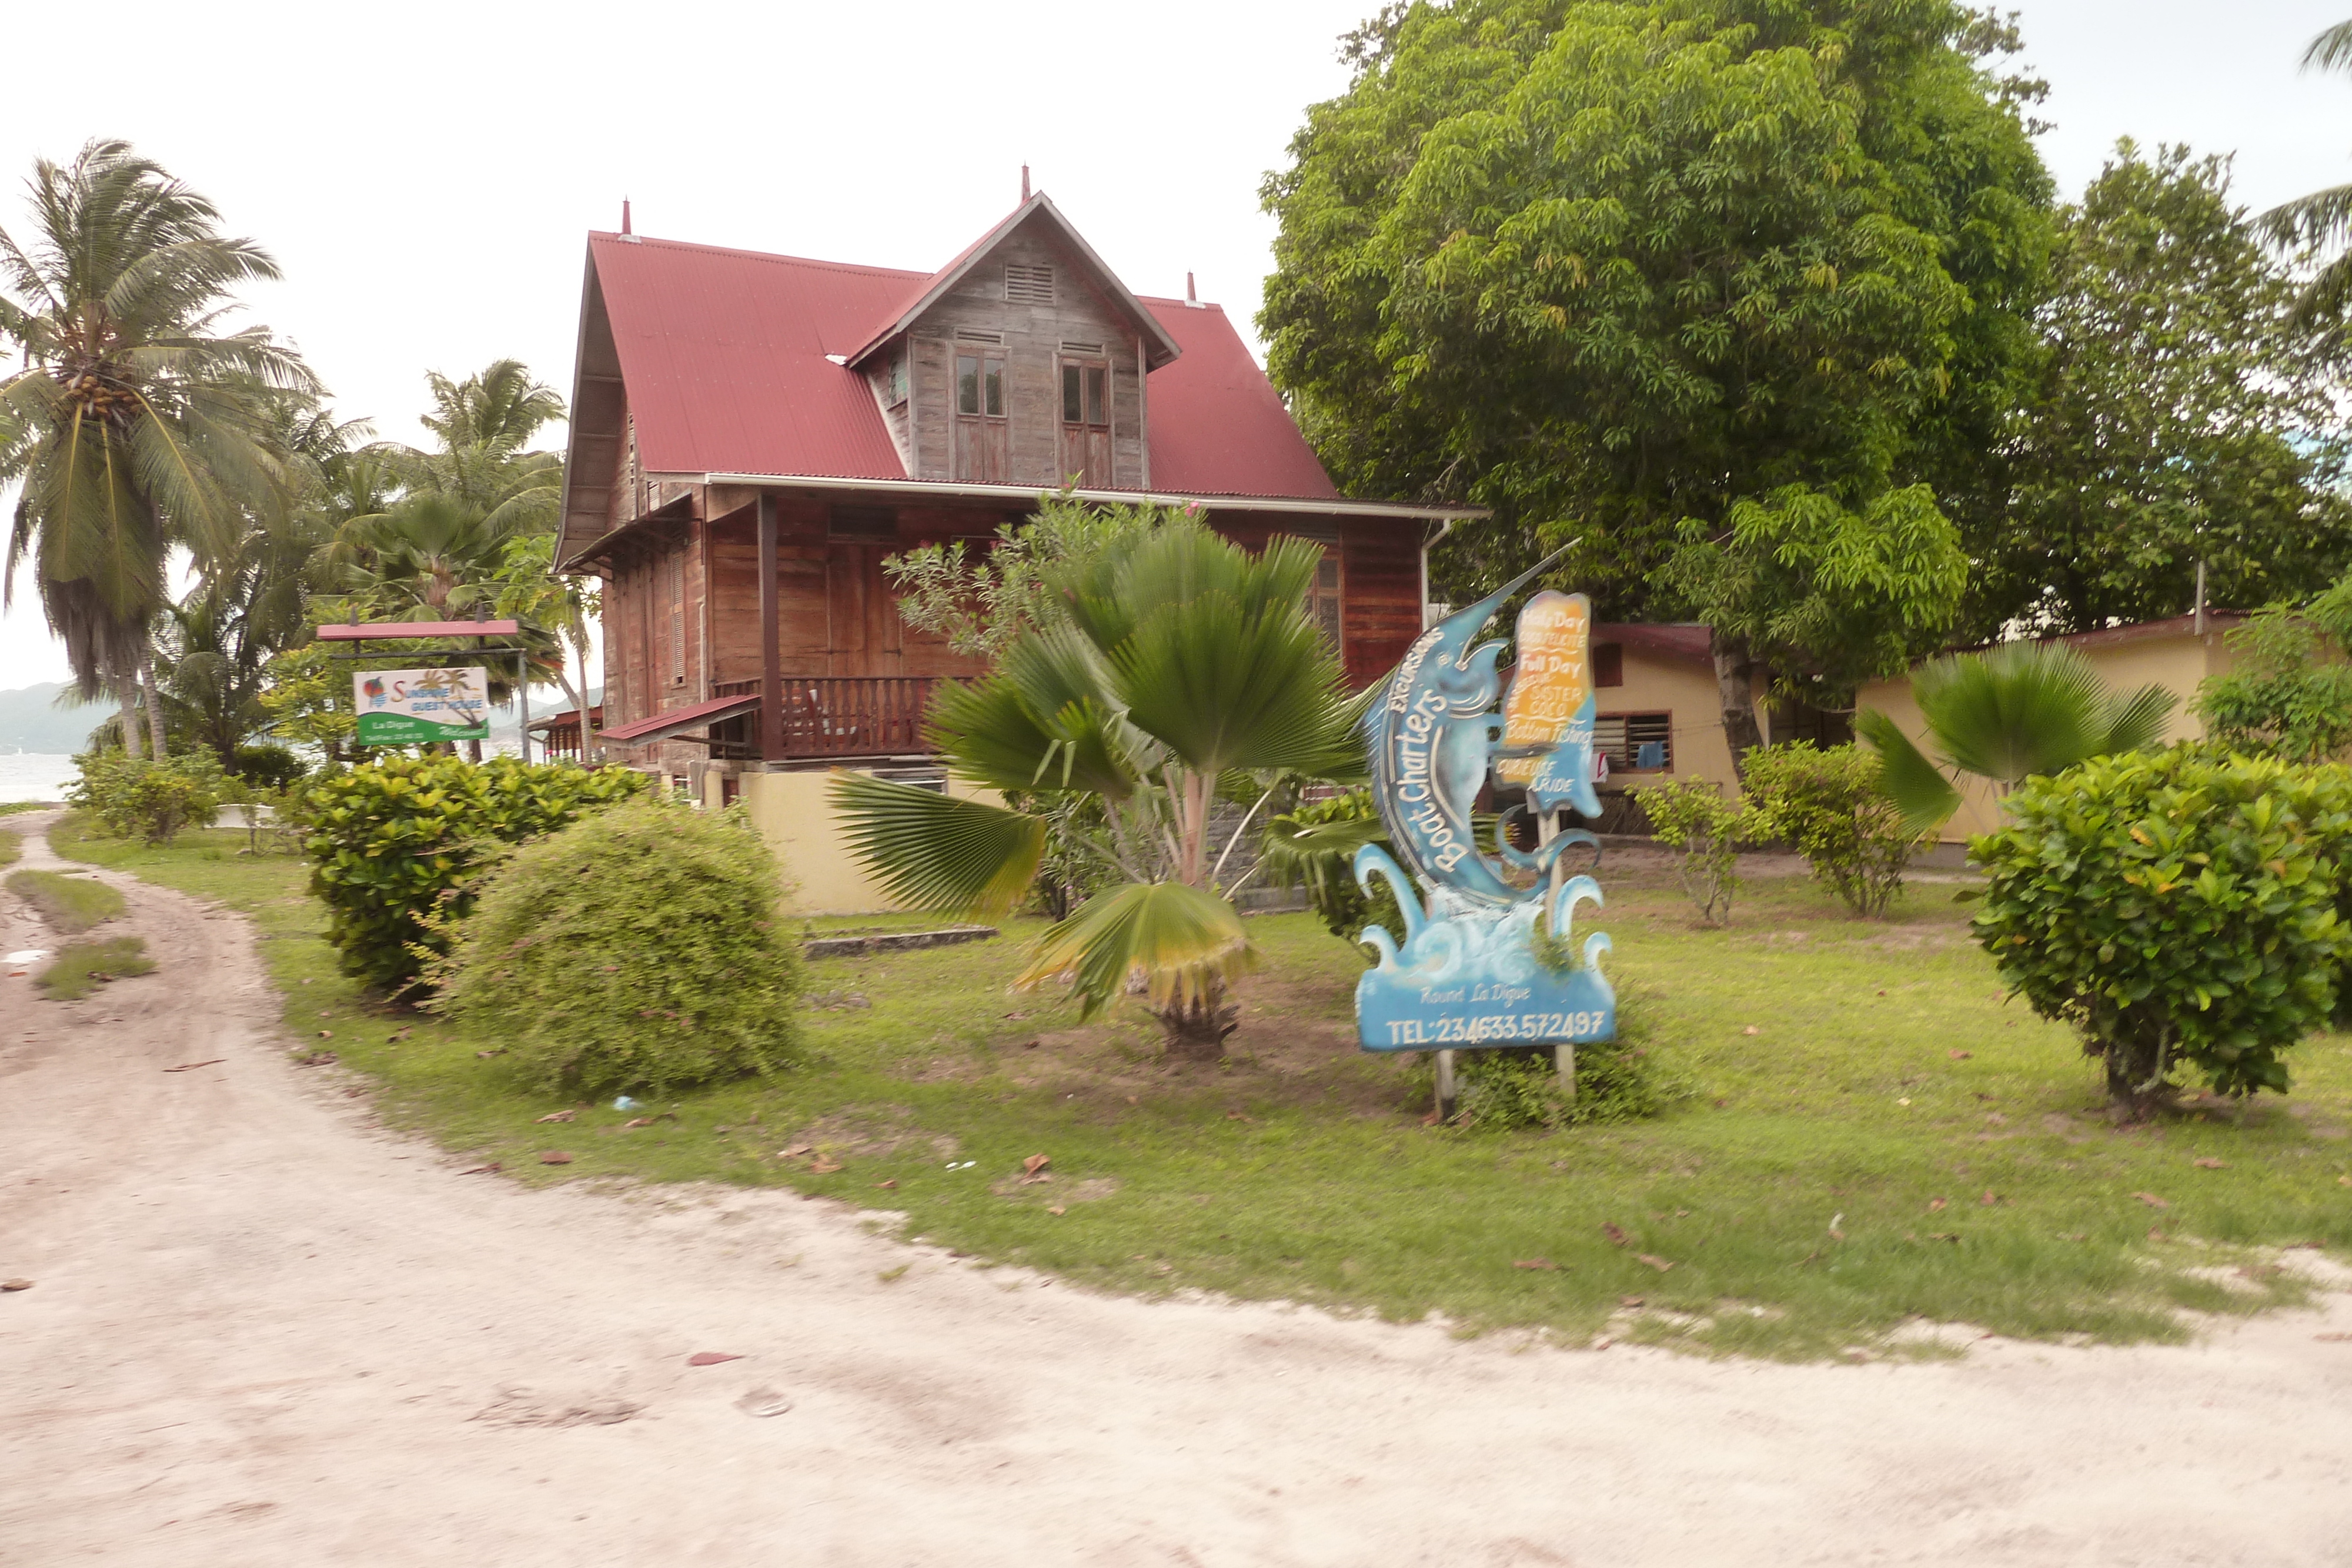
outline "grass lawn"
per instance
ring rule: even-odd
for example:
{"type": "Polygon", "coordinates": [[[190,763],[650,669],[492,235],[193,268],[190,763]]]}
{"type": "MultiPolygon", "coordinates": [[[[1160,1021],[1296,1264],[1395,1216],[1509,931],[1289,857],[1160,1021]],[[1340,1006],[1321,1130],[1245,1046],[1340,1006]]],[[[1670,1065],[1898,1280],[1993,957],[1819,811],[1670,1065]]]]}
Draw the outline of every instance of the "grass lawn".
{"type": "Polygon", "coordinates": [[[77,934],[122,914],[127,904],[121,893],[85,875],[72,876],[50,871],[25,870],[11,873],[5,882],[10,892],[29,904],[53,930],[77,934]]]}
{"type": "Polygon", "coordinates": [[[1030,921],[989,943],[812,963],[808,1067],[782,1078],[664,1100],[647,1127],[604,1105],[564,1105],[517,1090],[490,1041],[373,1001],[336,971],[297,859],[236,855],[241,834],[193,831],[167,849],[79,837],[68,823],[58,850],[231,904],[256,917],[300,1050],[328,1049],[376,1082],[384,1114],[526,1181],[610,1177],[783,1185],[906,1217],[906,1234],[1101,1288],[1151,1293],[1189,1287],[1415,1319],[1434,1312],[1465,1329],[1542,1328],[1572,1343],[1604,1336],[1770,1356],[1951,1354],[1922,1323],[1958,1323],[2027,1338],[2178,1339],[2180,1310],[2247,1311],[2304,1300],[2305,1286],[2264,1261],[2263,1249],[2308,1241],[2352,1248],[2352,1040],[2315,1039],[2293,1053],[2296,1093],[2234,1113],[2207,1102],[2143,1127],[2116,1128],[2071,1034],[2008,1002],[1945,884],[1915,885],[1885,923],[1855,922],[1804,880],[1752,881],[1730,931],[1702,931],[1659,874],[1601,870],[1615,950],[1606,963],[1662,1070],[1690,1091],[1656,1120],[1553,1133],[1494,1134],[1423,1126],[1428,1099],[1407,1061],[1356,1051],[1349,1019],[1359,958],[1304,915],[1254,920],[1268,964],[1247,986],[1232,1061],[1214,1070],[1162,1067],[1153,1030],[1132,1018],[1084,1027],[1046,998],[1006,995],[1030,921]],[[1021,1183],[1022,1159],[1047,1153],[1052,1181],[1021,1183]]]}

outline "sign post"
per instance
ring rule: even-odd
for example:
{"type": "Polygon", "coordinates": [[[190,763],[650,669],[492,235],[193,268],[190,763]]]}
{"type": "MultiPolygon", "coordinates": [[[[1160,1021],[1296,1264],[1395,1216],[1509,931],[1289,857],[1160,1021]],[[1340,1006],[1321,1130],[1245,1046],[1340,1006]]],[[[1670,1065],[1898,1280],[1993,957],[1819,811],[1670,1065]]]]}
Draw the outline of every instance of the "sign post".
{"type": "Polygon", "coordinates": [[[1592,832],[1559,825],[1563,807],[1597,820],[1601,810],[1593,786],[1592,734],[1596,702],[1590,654],[1591,605],[1586,596],[1539,591],[1517,619],[1517,657],[1507,695],[1497,668],[1504,643],[1475,641],[1509,596],[1559,558],[1557,553],[1528,573],[1425,630],[1400,664],[1365,719],[1376,803],[1395,852],[1367,844],[1354,857],[1360,885],[1385,878],[1403,916],[1402,934],[1368,926],[1362,937],[1381,956],[1359,982],[1356,998],[1360,1043],[1367,1051],[1436,1051],[1440,1116],[1454,1112],[1454,1051],[1549,1045],[1568,1092],[1574,1094],[1574,1046],[1614,1038],[1614,991],[1598,966],[1611,938],[1592,932],[1575,946],[1570,933],[1579,904],[1602,905],[1601,888],[1589,874],[1567,875],[1561,856],[1574,845],[1599,846],[1592,832]],[[1525,789],[1526,800],[1502,813],[1491,846],[1479,844],[1471,808],[1487,780],[1525,789]],[[1510,827],[1522,814],[1532,819],[1538,843],[1531,855],[1510,843],[1510,827]]]}

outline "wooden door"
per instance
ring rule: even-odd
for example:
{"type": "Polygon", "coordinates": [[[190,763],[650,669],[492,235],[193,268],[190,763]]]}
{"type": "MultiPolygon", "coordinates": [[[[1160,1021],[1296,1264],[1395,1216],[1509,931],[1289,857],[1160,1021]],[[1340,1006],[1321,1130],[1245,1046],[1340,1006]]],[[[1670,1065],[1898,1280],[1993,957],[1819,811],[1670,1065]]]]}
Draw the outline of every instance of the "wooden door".
{"type": "Polygon", "coordinates": [[[1061,365],[1061,428],[1059,479],[1087,488],[1108,488],[1113,486],[1110,416],[1110,368],[1104,362],[1065,359],[1061,365]]]}
{"type": "Polygon", "coordinates": [[[954,476],[958,482],[1006,483],[1010,475],[1010,444],[1003,350],[959,347],[955,361],[954,476]]]}

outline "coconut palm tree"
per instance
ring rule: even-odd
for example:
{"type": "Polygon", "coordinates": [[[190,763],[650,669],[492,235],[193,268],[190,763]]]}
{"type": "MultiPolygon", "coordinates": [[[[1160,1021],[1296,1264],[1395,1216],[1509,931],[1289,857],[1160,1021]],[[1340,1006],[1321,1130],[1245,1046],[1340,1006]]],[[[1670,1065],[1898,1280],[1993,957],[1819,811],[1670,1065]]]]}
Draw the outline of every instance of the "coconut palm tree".
{"type": "Polygon", "coordinates": [[[1255,558],[1188,518],[1174,516],[1156,529],[1122,533],[1092,556],[1055,567],[1045,578],[1047,614],[1012,638],[987,679],[943,689],[931,708],[928,736],[959,779],[1036,802],[1025,811],[849,772],[833,789],[855,853],[896,899],[917,907],[978,915],[1001,915],[1017,904],[1038,874],[1049,813],[1076,797],[1099,801],[1103,826],[1085,842],[1122,877],[1041,936],[1016,986],[1066,982],[1089,1017],[1132,990],[1146,994],[1174,1058],[1214,1060],[1238,1017],[1227,989],[1256,956],[1223,878],[1231,852],[1292,775],[1322,777],[1362,763],[1337,660],[1304,609],[1320,551],[1314,544],[1279,538],[1255,558]],[[1211,814],[1218,798],[1256,800],[1233,832],[1214,832],[1211,814]]]}
{"type": "MultiPolygon", "coordinates": [[[[2296,250],[2317,250],[2331,247],[2352,236],[2352,184],[2339,184],[2289,202],[2263,214],[2259,222],[2275,245],[2296,250]]],[[[2298,315],[2305,319],[2341,316],[2352,302],[2352,249],[2321,267],[2305,287],[2298,307],[2298,315]]],[[[2352,74],[2352,19],[2323,30],[2305,48],[2301,63],[2304,68],[2352,74]]]]}
{"type": "Polygon", "coordinates": [[[22,481],[8,548],[8,582],[20,560],[32,559],[45,612],[83,692],[93,696],[110,688],[123,706],[126,748],[139,748],[130,710],[139,684],[149,687],[150,740],[163,753],[162,706],[152,698],[152,630],[166,601],[166,563],[173,546],[188,548],[200,566],[233,556],[255,517],[278,513],[291,495],[291,465],[281,442],[283,403],[320,390],[299,358],[260,327],[224,330],[236,285],[278,277],[278,265],[252,241],[222,236],[215,206],[120,141],[91,141],[68,166],[39,160],[30,183],[34,226],[24,242],[0,231],[0,337],[23,352],[24,367],[0,382],[0,482],[22,481]]]}
{"type": "Polygon", "coordinates": [[[1944,657],[1922,666],[1912,674],[1912,693],[1939,756],[1932,761],[1885,713],[1866,710],[1856,716],[1855,730],[1881,755],[1883,789],[1903,812],[1905,827],[1924,833],[1941,826],[1962,804],[1958,780],[1967,775],[1989,780],[1997,800],[2029,777],[2056,773],[2095,756],[2144,749],[2157,744],[2179,697],[2153,684],[2126,696],[2113,695],[2089,660],[2069,643],[2017,642],[1983,653],[1944,657]]]}

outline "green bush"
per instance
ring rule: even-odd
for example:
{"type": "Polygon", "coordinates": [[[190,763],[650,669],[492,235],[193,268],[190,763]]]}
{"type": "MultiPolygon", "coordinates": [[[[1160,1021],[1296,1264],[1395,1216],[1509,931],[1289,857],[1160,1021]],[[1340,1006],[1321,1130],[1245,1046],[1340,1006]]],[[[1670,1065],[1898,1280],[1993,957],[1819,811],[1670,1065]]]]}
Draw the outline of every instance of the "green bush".
{"type": "Polygon", "coordinates": [[[2194,1065],[2218,1092],[2236,1095],[2290,1087],[2282,1051],[2327,1023],[2352,942],[2346,909],[2346,847],[2352,842],[2352,777],[2340,768],[2305,768],[2183,746],[2166,752],[2096,758],[2056,777],[2032,779],[2007,798],[2008,826],[1972,841],[1970,853],[1989,875],[1975,933],[2012,985],[2042,1016],[2073,1023],[2088,1054],[2104,1059],[2110,1096],[2136,1114],[2164,1094],[2176,1066],[2194,1065]]]}
{"type": "Polygon", "coordinates": [[[567,826],[585,813],[645,790],[645,776],[622,768],[588,769],[572,764],[529,764],[503,756],[478,765],[451,756],[391,757],[331,775],[305,793],[306,846],[313,862],[310,886],[329,910],[328,939],[338,950],[342,969],[384,988],[404,989],[414,984],[427,956],[443,949],[444,938],[425,925],[429,915],[462,916],[470,904],[468,883],[509,845],[567,826]]]}
{"type": "MultiPolygon", "coordinates": [[[[1651,1044],[1647,1004],[1640,991],[1620,997],[1617,1040],[1581,1045],[1575,1050],[1576,1097],[1567,1099],[1551,1047],[1459,1051],[1455,1055],[1457,1126],[1488,1132],[1538,1126],[1549,1128],[1612,1124],[1654,1117],[1692,1092],[1687,1079],[1662,1065],[1651,1044]]],[[[1423,1053],[1409,1078],[1423,1098],[1434,1091],[1434,1053],[1423,1053]]]]}
{"type": "Polygon", "coordinates": [[[238,787],[223,770],[211,750],[170,756],[161,762],[129,758],[120,751],[86,753],[75,758],[81,777],[67,791],[69,802],[89,813],[101,831],[114,837],[140,837],[151,843],[169,842],[186,825],[206,821],[217,805],[239,793],[238,787]]]}
{"type": "Polygon", "coordinates": [[[308,773],[308,768],[301,758],[290,748],[277,745],[257,744],[238,746],[235,750],[232,771],[240,779],[259,789],[281,790],[301,779],[308,773]]]}
{"type": "Polygon", "coordinates": [[[1707,925],[1726,925],[1739,884],[1737,866],[1738,852],[1768,839],[1771,829],[1765,813],[1748,800],[1736,804],[1724,799],[1718,785],[1706,779],[1691,777],[1640,789],[1637,798],[1659,843],[1681,852],[1676,867],[1681,884],[1707,925]]]}
{"type": "Polygon", "coordinates": [[[532,1085],[550,1092],[641,1091],[649,1093],[780,1069],[793,1054],[802,974],[798,946],[780,925],[781,880],[772,854],[737,812],[715,814],[649,800],[620,805],[515,852],[489,874],[446,959],[433,968],[442,989],[431,1006],[492,1033],[532,1085]]]}
{"type": "Polygon", "coordinates": [[[1880,762],[1876,753],[1853,744],[1823,749],[1800,741],[1757,748],[1747,755],[1742,772],[1743,792],[1762,814],[1772,836],[1787,841],[1804,857],[1814,878],[1829,884],[1856,915],[1874,916],[1883,913],[1901,887],[1904,870],[1919,840],[1903,826],[1902,812],[1880,789],[1880,762]]]}

